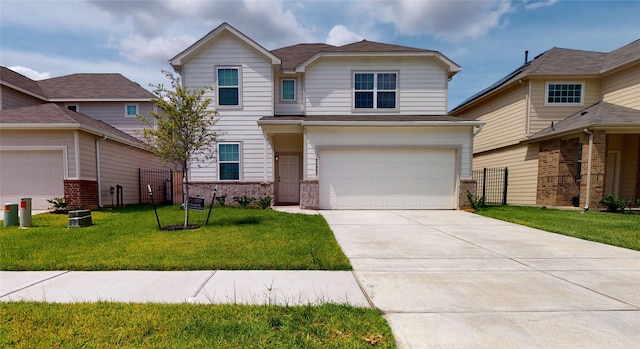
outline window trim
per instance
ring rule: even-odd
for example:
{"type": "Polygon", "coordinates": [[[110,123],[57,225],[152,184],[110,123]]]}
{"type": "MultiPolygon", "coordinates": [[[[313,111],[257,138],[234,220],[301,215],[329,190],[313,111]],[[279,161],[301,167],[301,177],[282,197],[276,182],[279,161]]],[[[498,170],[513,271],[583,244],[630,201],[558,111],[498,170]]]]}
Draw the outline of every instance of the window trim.
{"type": "Polygon", "coordinates": [[[545,84],[545,89],[544,106],[580,106],[584,105],[585,83],[584,81],[547,81],[545,84]],[[553,84],[554,85],[581,85],[580,101],[579,103],[573,102],[549,102],[549,86],[553,84]]]}
{"type": "Polygon", "coordinates": [[[140,109],[139,108],[139,104],[135,103],[125,103],[124,106],[124,114],[126,118],[136,118],[139,113],[140,109]],[[136,113],[133,115],[129,115],[128,112],[128,107],[131,107],[129,106],[134,106],[136,109],[136,113]]]}
{"type": "Polygon", "coordinates": [[[399,110],[399,85],[400,75],[399,71],[376,70],[372,71],[366,70],[368,71],[352,71],[352,79],[351,83],[352,95],[352,100],[351,107],[353,112],[391,112],[399,110]],[[356,90],[355,85],[355,78],[356,74],[374,74],[373,90],[356,90]],[[373,92],[373,108],[356,108],[356,91],[370,92],[373,92]],[[395,92],[395,108],[378,108],[377,104],[378,98],[378,92],[395,92]],[[395,90],[378,90],[378,74],[395,74],[395,90]]]}
{"type": "Polygon", "coordinates": [[[217,142],[216,149],[218,153],[217,160],[217,176],[218,180],[223,181],[238,181],[243,180],[243,169],[242,142],[224,141],[226,142],[217,142]],[[219,156],[220,150],[220,145],[238,145],[238,161],[221,161],[219,156]],[[220,166],[224,163],[238,163],[238,179],[222,179],[221,176],[220,166]]]}
{"type": "MultiPolygon", "coordinates": [[[[242,66],[236,65],[220,65],[214,67],[215,75],[215,85],[216,89],[215,94],[215,100],[216,108],[221,109],[242,109],[243,105],[242,96],[242,66]],[[220,105],[220,89],[218,76],[221,69],[233,69],[237,70],[238,74],[238,83],[237,87],[238,91],[238,105],[220,105]]],[[[231,86],[223,86],[223,88],[228,88],[231,86]]]]}
{"type": "Polygon", "coordinates": [[[70,110],[72,110],[68,108],[71,106],[75,107],[75,112],[80,112],[79,104],[77,103],[67,103],[69,104],[65,104],[65,108],[70,110]]]}
{"type": "Polygon", "coordinates": [[[297,103],[297,79],[295,78],[282,78],[280,81],[280,101],[284,103],[297,103]],[[293,87],[293,99],[284,99],[284,82],[287,81],[293,81],[294,86],[293,87]]]}

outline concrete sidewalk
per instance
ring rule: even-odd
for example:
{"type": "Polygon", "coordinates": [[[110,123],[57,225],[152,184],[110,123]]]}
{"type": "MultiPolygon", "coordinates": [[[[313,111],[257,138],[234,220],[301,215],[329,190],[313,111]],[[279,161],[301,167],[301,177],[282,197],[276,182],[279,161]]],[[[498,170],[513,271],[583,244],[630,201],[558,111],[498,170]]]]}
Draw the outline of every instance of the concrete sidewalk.
{"type": "Polygon", "coordinates": [[[320,211],[333,230],[339,243],[354,267],[354,272],[375,306],[383,311],[394,333],[399,348],[637,348],[640,342],[640,252],[563,236],[459,211],[320,211]]]}
{"type": "Polygon", "coordinates": [[[299,305],[330,303],[348,304],[361,307],[370,307],[368,300],[356,281],[352,272],[344,271],[121,271],[87,272],[54,271],[46,272],[20,272],[0,271],[0,301],[82,302],[112,301],[117,302],[156,302],[165,303],[242,304],[299,305]]]}

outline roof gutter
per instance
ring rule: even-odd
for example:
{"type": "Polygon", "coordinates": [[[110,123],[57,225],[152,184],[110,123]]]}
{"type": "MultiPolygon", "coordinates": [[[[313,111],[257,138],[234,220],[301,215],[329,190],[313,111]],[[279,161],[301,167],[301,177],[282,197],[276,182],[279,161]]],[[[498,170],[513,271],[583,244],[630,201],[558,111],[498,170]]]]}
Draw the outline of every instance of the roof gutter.
{"type": "MultiPolygon", "coordinates": [[[[107,134],[102,130],[95,128],[73,123],[45,124],[22,123],[20,124],[0,124],[0,129],[23,130],[81,130],[101,137],[107,134]]],[[[140,143],[136,143],[118,136],[111,135],[109,138],[124,144],[141,149],[145,149],[144,144],[140,143]]]]}
{"type": "Polygon", "coordinates": [[[468,126],[481,128],[485,123],[482,121],[320,121],[298,120],[257,120],[258,125],[288,125],[311,126],[468,126]]]}

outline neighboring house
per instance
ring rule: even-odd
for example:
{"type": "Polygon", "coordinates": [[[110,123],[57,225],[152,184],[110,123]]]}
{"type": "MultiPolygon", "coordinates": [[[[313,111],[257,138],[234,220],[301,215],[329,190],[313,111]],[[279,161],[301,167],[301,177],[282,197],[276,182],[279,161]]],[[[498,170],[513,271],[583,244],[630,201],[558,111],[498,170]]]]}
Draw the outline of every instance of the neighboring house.
{"type": "Polygon", "coordinates": [[[217,184],[219,195],[226,195],[229,202],[233,196],[273,196],[276,204],[299,204],[303,208],[338,209],[380,209],[403,208],[454,209],[466,203],[466,191],[476,188],[470,173],[474,131],[483,123],[476,121],[466,121],[447,116],[448,82],[461,68],[439,52],[435,51],[364,41],[338,47],[324,44],[301,44],[269,51],[228,24],[224,23],[169,61],[187,87],[214,87],[207,95],[221,115],[216,127],[225,132],[217,145],[215,162],[193,164],[189,179],[200,194],[211,196],[210,188],[217,184]]]}
{"type": "Polygon", "coordinates": [[[508,167],[508,204],[597,207],[603,195],[611,194],[634,203],[640,198],[640,39],[616,50],[606,53],[556,48],[550,49],[517,69],[496,83],[451,110],[450,114],[466,120],[480,120],[487,123],[475,140],[473,168],[508,167]]]}
{"type": "Polygon", "coordinates": [[[135,106],[136,112],[148,111],[151,107],[150,99],[153,95],[119,74],[78,74],[40,81],[35,81],[1,66],[0,89],[0,203],[18,202],[21,197],[32,197],[34,209],[45,209],[49,206],[47,199],[64,196],[72,207],[78,206],[91,208],[111,204],[110,187],[122,186],[122,202],[126,204],[139,202],[138,168],[158,168],[163,166],[146,151],[143,144],[131,135],[135,130],[143,130],[141,125],[134,126],[135,116],[127,115],[128,106],[135,106]],[[122,127],[127,133],[113,126],[122,127]]]}

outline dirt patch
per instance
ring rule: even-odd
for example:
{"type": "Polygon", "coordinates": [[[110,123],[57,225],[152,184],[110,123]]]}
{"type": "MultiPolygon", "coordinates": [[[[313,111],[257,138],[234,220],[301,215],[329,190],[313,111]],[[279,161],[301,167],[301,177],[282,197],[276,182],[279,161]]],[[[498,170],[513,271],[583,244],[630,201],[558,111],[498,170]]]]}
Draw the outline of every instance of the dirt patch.
{"type": "Polygon", "coordinates": [[[185,230],[196,229],[200,227],[199,225],[187,225],[186,227],[183,225],[171,225],[173,226],[168,226],[162,227],[162,230],[169,231],[174,231],[185,230]]]}

